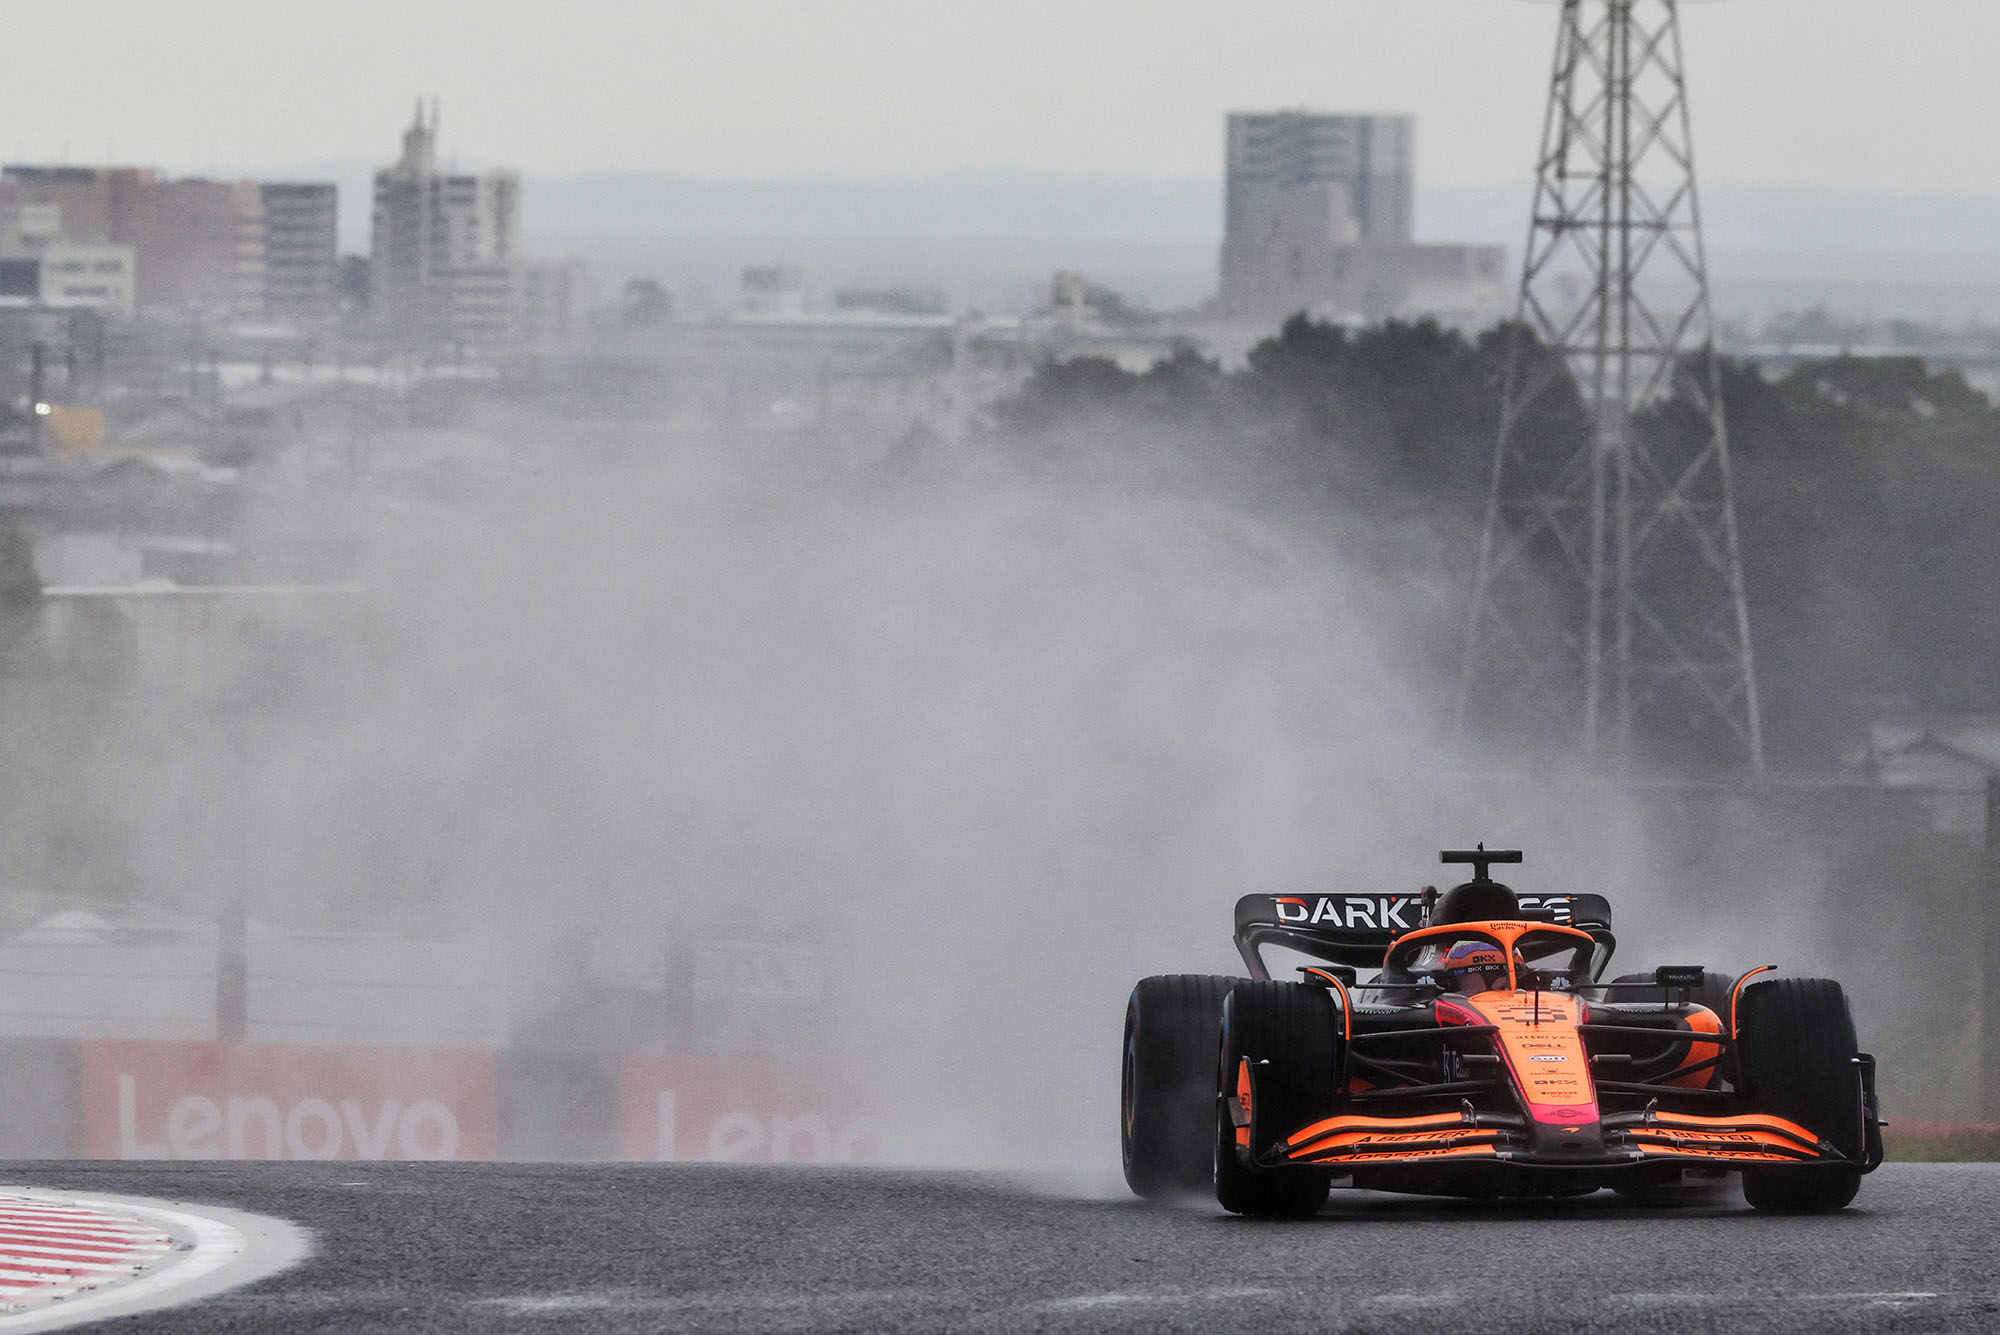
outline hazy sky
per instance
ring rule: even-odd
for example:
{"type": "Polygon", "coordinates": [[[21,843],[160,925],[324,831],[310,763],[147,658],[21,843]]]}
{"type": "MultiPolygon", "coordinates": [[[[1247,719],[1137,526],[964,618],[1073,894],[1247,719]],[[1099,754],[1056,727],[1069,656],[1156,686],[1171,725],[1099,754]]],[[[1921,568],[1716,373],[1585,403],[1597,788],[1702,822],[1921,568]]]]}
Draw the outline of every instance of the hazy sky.
{"type": "MultiPolygon", "coordinates": [[[[443,99],[445,148],[473,160],[553,173],[620,168],[704,175],[891,174],[991,165],[1076,173],[1218,176],[1223,111],[1287,106],[1415,112],[1423,178],[1438,183],[1516,180],[1531,168],[1557,11],[1532,0],[571,0],[567,3],[371,0],[315,5],[254,0],[70,0],[69,4],[9,6],[7,75],[0,82],[0,150],[12,159],[156,163],[178,172],[241,173],[340,158],[389,159],[418,91],[443,99]]],[[[1688,5],[1684,15],[1702,172],[1709,181],[1841,184],[2000,195],[2000,0],[1719,0],[1688,5]]]]}

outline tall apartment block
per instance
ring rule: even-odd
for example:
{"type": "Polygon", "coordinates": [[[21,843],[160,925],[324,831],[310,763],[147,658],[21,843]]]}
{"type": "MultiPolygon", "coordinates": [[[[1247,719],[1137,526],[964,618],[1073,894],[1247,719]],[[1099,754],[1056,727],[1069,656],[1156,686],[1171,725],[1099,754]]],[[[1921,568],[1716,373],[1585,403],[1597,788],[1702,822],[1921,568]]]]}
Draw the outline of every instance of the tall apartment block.
{"type": "Polygon", "coordinates": [[[1342,320],[1372,320],[1426,313],[1469,324],[1494,319],[1505,309],[1504,249],[1490,246],[1420,245],[1414,240],[1415,118],[1398,115],[1331,114],[1295,111],[1229,114],[1226,124],[1226,195],[1217,313],[1236,319],[1277,320],[1303,310],[1342,320]]]}
{"type": "Polygon", "coordinates": [[[258,186],[264,222],[265,313],[273,318],[315,321],[332,317],[338,310],[338,264],[337,187],[329,183],[266,182],[258,186]]]}
{"type": "Polygon", "coordinates": [[[398,162],[375,173],[371,273],[373,308],[392,336],[414,345],[446,342],[486,348],[561,343],[578,331],[582,318],[583,278],[574,262],[529,260],[521,254],[521,181],[511,169],[466,173],[439,172],[436,161],[436,108],[427,119],[420,102],[398,162]]]}

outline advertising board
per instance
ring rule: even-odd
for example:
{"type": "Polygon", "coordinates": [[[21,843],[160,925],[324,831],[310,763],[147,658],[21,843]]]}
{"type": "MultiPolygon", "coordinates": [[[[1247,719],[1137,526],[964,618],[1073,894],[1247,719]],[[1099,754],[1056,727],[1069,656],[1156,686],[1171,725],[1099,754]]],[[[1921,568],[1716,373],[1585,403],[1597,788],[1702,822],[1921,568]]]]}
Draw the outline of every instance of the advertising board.
{"type": "Polygon", "coordinates": [[[81,1094],[86,1157],[120,1159],[228,1159],[481,1160],[496,1157],[494,1054],[483,1049],[428,1049],[94,1040],[81,1043],[81,1094]]]}
{"type": "Polygon", "coordinates": [[[636,1055],[625,1058],[620,1071],[620,1141],[622,1157],[627,1159],[823,1163],[866,1161],[879,1155],[878,1127],[865,1092],[852,1080],[825,1066],[749,1058],[713,1058],[689,1055],[636,1055]]]}

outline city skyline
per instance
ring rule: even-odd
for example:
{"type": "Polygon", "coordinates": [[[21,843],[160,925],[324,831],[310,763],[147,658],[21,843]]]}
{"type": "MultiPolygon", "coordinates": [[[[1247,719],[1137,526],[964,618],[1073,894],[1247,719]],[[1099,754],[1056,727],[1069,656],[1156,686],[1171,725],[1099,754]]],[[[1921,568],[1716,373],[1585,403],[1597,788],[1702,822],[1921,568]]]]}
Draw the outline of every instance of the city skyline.
{"type": "MultiPolygon", "coordinates": [[[[461,0],[361,1],[338,10],[298,11],[230,0],[166,9],[117,0],[88,0],[68,9],[16,16],[21,49],[50,48],[79,29],[95,32],[93,98],[80,100],[60,62],[25,62],[0,93],[8,161],[151,162],[176,175],[263,175],[320,162],[375,156],[418,93],[443,102],[442,156],[548,174],[617,170],[738,178],[914,175],[965,168],[1214,177],[1225,111],[1285,107],[1416,115],[1418,172],[1441,185],[1518,180],[1531,169],[1554,27],[1550,7],[1513,0],[1259,0],[1228,7],[1188,0],[1102,0],[1083,8],[1042,0],[946,7],[909,0],[758,0],[635,7],[595,0],[504,22],[461,0]]],[[[1923,193],[2000,195],[2000,154],[1976,148],[1988,136],[2000,147],[2000,95],[1981,63],[2000,42],[2000,8],[1980,0],[1927,0],[1893,10],[1872,0],[1730,0],[1686,9],[1691,91],[1704,182],[1843,185],[1923,193]]]]}

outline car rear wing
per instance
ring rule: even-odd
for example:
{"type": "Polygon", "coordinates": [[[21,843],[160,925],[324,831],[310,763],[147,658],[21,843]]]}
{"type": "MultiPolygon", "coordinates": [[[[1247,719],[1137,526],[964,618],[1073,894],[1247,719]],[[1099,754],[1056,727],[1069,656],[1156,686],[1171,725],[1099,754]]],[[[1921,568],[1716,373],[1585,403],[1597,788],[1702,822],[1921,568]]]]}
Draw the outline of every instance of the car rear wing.
{"type": "MultiPolygon", "coordinates": [[[[1265,945],[1280,945],[1329,963],[1359,966],[1380,965],[1389,946],[1402,935],[1425,924],[1423,893],[1245,895],[1235,903],[1234,942],[1253,978],[1264,979],[1271,976],[1259,953],[1265,945]]],[[[1575,927],[1589,933],[1598,944],[1592,976],[1601,975],[1615,946],[1608,900],[1594,893],[1550,896],[1518,895],[1519,919],[1575,927]]]]}

